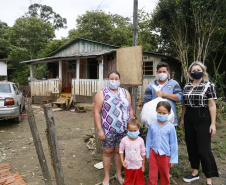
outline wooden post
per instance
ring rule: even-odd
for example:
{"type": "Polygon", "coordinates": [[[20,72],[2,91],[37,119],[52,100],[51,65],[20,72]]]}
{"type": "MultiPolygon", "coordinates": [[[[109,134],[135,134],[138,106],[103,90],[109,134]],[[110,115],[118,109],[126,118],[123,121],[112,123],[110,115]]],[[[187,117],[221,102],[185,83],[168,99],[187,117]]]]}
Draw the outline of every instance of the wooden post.
{"type": "Polygon", "coordinates": [[[42,146],[37,127],[31,104],[31,101],[29,100],[27,109],[28,113],[28,120],[30,128],[33,138],[34,143],[38,157],[42,172],[44,179],[46,185],[52,185],[51,177],[49,172],[45,157],[42,146]]]}
{"type": "Polygon", "coordinates": [[[79,57],[76,61],[76,81],[79,81],[80,75],[80,61],[79,57]]]}
{"type": "Polygon", "coordinates": [[[137,46],[138,44],[138,0],[134,0],[134,4],[133,17],[133,46],[137,46]]]}
{"type": "Polygon", "coordinates": [[[136,116],[136,110],[137,102],[136,104],[137,100],[137,96],[138,86],[132,86],[132,93],[131,98],[133,111],[135,116],[136,116]]]}
{"type": "Polygon", "coordinates": [[[33,65],[34,64],[30,64],[30,81],[33,81],[34,76],[33,65]]]}
{"type": "Polygon", "coordinates": [[[45,104],[44,107],[44,113],[46,121],[47,131],[49,145],[51,153],[51,157],[53,162],[53,166],[55,174],[56,184],[59,185],[65,185],[64,180],[63,172],[61,164],[61,160],[60,156],[59,149],[58,145],[56,132],[55,125],[51,104],[45,104]]]}
{"type": "Polygon", "coordinates": [[[62,60],[59,60],[59,79],[62,79],[62,60]]]}

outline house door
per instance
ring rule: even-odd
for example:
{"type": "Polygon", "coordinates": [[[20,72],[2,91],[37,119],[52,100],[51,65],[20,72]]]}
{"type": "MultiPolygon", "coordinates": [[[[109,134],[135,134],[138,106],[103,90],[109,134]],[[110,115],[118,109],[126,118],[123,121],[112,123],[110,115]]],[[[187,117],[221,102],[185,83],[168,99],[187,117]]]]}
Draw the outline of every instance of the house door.
{"type": "Polygon", "coordinates": [[[99,77],[98,67],[99,67],[98,61],[94,58],[90,58],[88,59],[87,60],[87,79],[98,79],[99,77]]]}

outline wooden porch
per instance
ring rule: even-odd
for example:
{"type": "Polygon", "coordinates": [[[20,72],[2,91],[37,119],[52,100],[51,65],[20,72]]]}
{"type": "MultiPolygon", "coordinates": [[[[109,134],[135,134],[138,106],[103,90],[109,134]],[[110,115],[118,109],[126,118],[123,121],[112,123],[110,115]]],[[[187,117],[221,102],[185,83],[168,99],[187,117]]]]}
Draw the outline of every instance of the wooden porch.
{"type": "MultiPolygon", "coordinates": [[[[72,83],[71,94],[73,95],[92,96],[92,93],[96,92],[103,88],[107,86],[107,81],[109,80],[90,79],[82,79],[76,80],[78,79],[72,79],[72,83]]],[[[59,96],[62,91],[62,81],[59,79],[50,79],[46,80],[41,80],[33,81],[30,83],[31,87],[31,96],[45,96],[47,91],[47,93],[52,92],[53,95],[58,96],[59,96]]]]}

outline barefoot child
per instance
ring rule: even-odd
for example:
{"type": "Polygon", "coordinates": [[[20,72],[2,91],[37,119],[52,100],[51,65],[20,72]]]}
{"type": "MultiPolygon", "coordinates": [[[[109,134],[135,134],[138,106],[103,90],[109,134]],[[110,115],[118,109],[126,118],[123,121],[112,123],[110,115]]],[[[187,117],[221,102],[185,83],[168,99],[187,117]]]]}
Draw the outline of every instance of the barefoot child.
{"type": "Polygon", "coordinates": [[[140,134],[139,130],[140,128],[139,123],[137,119],[130,119],[127,124],[127,136],[126,136],[121,140],[120,147],[119,151],[122,164],[124,168],[125,176],[125,180],[122,185],[145,185],[145,181],[143,173],[145,170],[145,154],[146,156],[144,142],[142,138],[138,136],[140,134]],[[124,158],[124,150],[125,152],[125,161],[124,158]]]}
{"type": "Polygon", "coordinates": [[[157,104],[156,110],[157,114],[157,120],[152,122],[149,127],[147,135],[146,144],[146,157],[149,162],[149,180],[148,185],[157,185],[158,171],[160,175],[160,185],[170,185],[169,170],[173,167],[175,163],[178,163],[178,147],[176,131],[174,125],[167,120],[171,110],[170,104],[166,101],[162,101],[157,104]]]}

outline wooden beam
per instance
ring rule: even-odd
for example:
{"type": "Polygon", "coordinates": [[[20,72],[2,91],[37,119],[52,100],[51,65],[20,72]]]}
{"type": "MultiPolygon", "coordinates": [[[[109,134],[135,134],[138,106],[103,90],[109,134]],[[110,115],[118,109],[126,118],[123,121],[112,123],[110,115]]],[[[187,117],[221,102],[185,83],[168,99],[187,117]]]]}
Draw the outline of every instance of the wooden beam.
{"type": "Polygon", "coordinates": [[[65,185],[64,180],[63,172],[62,168],[60,155],[57,138],[56,132],[55,125],[52,108],[51,109],[51,104],[45,104],[44,107],[44,113],[46,121],[47,130],[48,142],[50,148],[53,167],[55,174],[56,184],[59,185],[65,185]]]}
{"type": "Polygon", "coordinates": [[[35,120],[34,114],[33,111],[31,104],[31,102],[29,99],[27,108],[28,114],[28,120],[29,124],[33,139],[37,154],[41,168],[41,169],[44,179],[46,185],[52,185],[51,177],[50,175],[46,161],[46,159],[43,150],[39,134],[35,120]]]}
{"type": "Polygon", "coordinates": [[[76,62],[76,80],[79,81],[80,71],[80,59],[77,59],[76,62]]]}
{"type": "Polygon", "coordinates": [[[33,81],[34,75],[33,68],[33,64],[30,64],[30,80],[33,81]]]}
{"type": "Polygon", "coordinates": [[[59,78],[62,79],[62,60],[60,58],[59,63],[59,78]]]}

